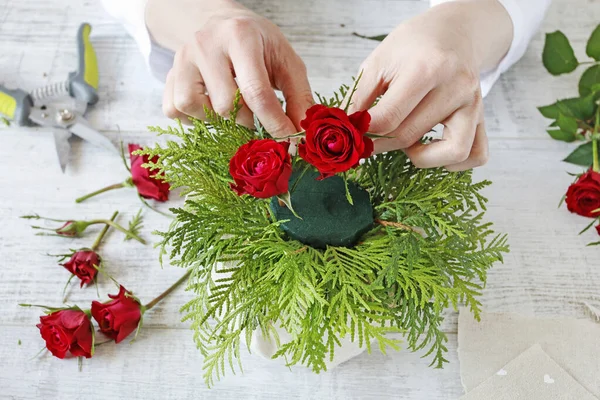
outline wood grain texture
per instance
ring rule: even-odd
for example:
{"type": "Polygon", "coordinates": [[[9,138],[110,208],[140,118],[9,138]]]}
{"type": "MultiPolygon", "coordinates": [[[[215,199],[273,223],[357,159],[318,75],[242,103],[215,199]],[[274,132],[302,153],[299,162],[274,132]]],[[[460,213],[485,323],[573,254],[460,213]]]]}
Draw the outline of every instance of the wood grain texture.
{"type": "MultiPolygon", "coordinates": [[[[34,236],[27,222],[17,217],[34,212],[60,218],[108,218],[115,209],[121,211],[120,222],[125,223],[141,206],[134,191],[125,189],[106,194],[76,206],[72,200],[82,194],[127,178],[119,158],[73,139],[73,160],[64,176],[56,164],[51,136],[41,129],[1,129],[0,161],[4,171],[0,176],[0,383],[1,398],[146,398],[177,399],[195,398],[306,399],[345,398],[455,399],[462,393],[456,356],[456,313],[449,311],[444,327],[449,334],[450,364],[442,371],[427,368],[428,361],[410,353],[363,355],[319,377],[297,367],[292,372],[255,356],[243,355],[245,374],[230,375],[209,392],[201,383],[201,355],[196,351],[187,325],[180,322],[179,308],[191,295],[179,290],[148,314],[140,338],[134,345],[102,345],[93,360],[86,360],[80,373],[75,360],[61,361],[47,355],[30,361],[42,344],[35,326],[39,311],[19,308],[17,302],[60,304],[60,294],[68,274],[45,253],[90,245],[93,237],[72,241],[60,238],[34,236]]],[[[574,146],[551,141],[545,132],[545,122],[534,107],[576,93],[576,77],[550,78],[541,65],[542,32],[537,34],[524,58],[500,80],[486,100],[486,120],[491,142],[492,161],[476,172],[476,177],[495,181],[486,193],[490,199],[488,215],[499,231],[509,232],[512,250],[503,264],[491,270],[482,302],[488,311],[514,311],[528,314],[586,316],[582,301],[600,307],[599,249],[584,247],[595,235],[576,236],[587,221],[556,207],[571,179],[565,172],[578,170],[559,162],[574,146]]],[[[87,113],[90,122],[112,139],[149,144],[157,139],[145,130],[146,125],[168,125],[161,113],[161,85],[151,80],[135,44],[118,24],[109,18],[95,0],[0,0],[0,82],[28,89],[65,78],[75,65],[74,33],[81,21],[91,22],[101,75],[100,102],[87,113]]],[[[244,3],[278,23],[306,62],[314,89],[326,94],[354,73],[376,43],[351,36],[351,31],[376,35],[390,31],[397,23],[426,9],[428,2],[415,0],[317,1],[248,0],[244,3]]],[[[159,267],[157,250],[133,241],[123,243],[121,234],[112,230],[102,251],[108,270],[146,302],[178,278],[182,271],[167,265],[159,267]]],[[[578,55],[582,55],[587,37],[600,18],[599,0],[556,0],[549,13],[541,32],[562,29],[571,39],[578,55]]],[[[152,240],[151,230],[167,228],[169,219],[146,210],[144,237],[152,240]]],[[[83,305],[96,298],[96,290],[71,287],[70,301],[83,305]]],[[[98,287],[102,298],[114,287],[102,277],[98,287]]]]}

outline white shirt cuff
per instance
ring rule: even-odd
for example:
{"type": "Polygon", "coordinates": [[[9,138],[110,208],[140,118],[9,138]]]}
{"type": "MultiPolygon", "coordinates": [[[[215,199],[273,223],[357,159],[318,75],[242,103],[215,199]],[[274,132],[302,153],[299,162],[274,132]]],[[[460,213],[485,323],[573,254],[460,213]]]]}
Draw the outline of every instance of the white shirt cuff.
{"type": "MultiPolygon", "coordinates": [[[[480,73],[480,84],[483,98],[487,95],[502,73],[506,71],[522,57],[526,50],[532,37],[537,31],[540,25],[551,0],[498,0],[506,10],[511,18],[513,25],[513,37],[511,45],[507,53],[494,69],[480,73]]],[[[430,0],[431,6],[433,6],[455,0],[430,0]]]]}

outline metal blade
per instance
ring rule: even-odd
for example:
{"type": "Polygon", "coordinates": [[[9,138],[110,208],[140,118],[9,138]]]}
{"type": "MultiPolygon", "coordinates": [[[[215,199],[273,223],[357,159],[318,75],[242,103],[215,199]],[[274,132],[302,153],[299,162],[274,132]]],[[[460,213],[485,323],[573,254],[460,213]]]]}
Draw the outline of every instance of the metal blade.
{"type": "Polygon", "coordinates": [[[69,130],[74,134],[91,143],[95,145],[106,149],[117,154],[120,154],[120,150],[105,136],[93,128],[89,126],[82,122],[82,119],[78,119],[74,124],[69,127],[69,130]]]}
{"type": "Polygon", "coordinates": [[[68,140],[72,134],[68,131],[63,129],[54,129],[53,132],[55,147],[60,165],[63,173],[65,172],[66,167],[69,162],[70,156],[70,152],[71,148],[68,140]]]}

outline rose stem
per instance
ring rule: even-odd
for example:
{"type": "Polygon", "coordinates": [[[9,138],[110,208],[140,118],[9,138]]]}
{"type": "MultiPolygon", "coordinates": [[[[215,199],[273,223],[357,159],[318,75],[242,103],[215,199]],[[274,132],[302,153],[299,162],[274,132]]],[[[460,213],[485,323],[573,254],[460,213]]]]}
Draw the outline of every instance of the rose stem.
{"type": "Polygon", "coordinates": [[[128,186],[127,182],[122,182],[124,183],[113,184],[83,196],[76,199],[75,201],[76,203],[80,203],[90,198],[102,193],[112,190],[122,188],[128,186]]]}
{"type": "Polygon", "coordinates": [[[167,296],[180,285],[188,278],[191,272],[191,268],[177,281],[162,293],[144,306],[146,310],[149,310],[162,300],[167,296]]]}
{"type": "Polygon", "coordinates": [[[110,220],[102,219],[98,219],[100,220],[93,220],[88,222],[89,225],[98,224],[104,224],[109,225],[114,228],[127,235],[132,237],[134,239],[143,244],[146,244],[146,241],[134,233],[124,228],[118,224],[110,220]]]}
{"type": "MultiPolygon", "coordinates": [[[[105,225],[99,234],[91,247],[92,250],[95,251],[97,250],[99,246],[105,235],[110,227],[109,225],[105,225]]],[[[114,222],[118,214],[118,211],[115,211],[112,216],[110,220],[114,222]]]]}
{"type": "Polygon", "coordinates": [[[383,226],[390,226],[401,229],[408,230],[418,233],[420,233],[412,227],[398,222],[396,222],[381,220],[378,219],[374,222],[383,226]]]}
{"type": "Polygon", "coordinates": [[[592,136],[593,161],[593,166],[592,168],[594,172],[600,172],[600,163],[598,151],[598,130],[600,126],[600,106],[599,106],[596,113],[595,123],[594,130],[592,136]]]}

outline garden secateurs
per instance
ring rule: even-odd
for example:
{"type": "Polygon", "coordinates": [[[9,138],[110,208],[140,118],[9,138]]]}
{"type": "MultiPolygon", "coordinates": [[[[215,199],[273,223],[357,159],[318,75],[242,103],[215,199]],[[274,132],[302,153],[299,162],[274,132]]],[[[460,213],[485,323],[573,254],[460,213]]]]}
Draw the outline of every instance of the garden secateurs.
{"type": "Polygon", "coordinates": [[[84,22],[79,28],[77,34],[78,70],[70,73],[65,81],[48,85],[37,89],[30,93],[20,89],[8,89],[0,84],[0,114],[19,126],[38,126],[50,128],[53,132],[56,150],[61,168],[64,172],[70,156],[70,149],[69,138],[73,134],[97,146],[119,153],[117,147],[105,136],[93,128],[83,116],[88,106],[94,104],[99,100],[97,91],[99,79],[96,55],[89,38],[91,31],[91,26],[84,22]],[[60,106],[55,104],[60,97],[70,97],[74,99],[76,104],[73,108],[60,106]]]}

